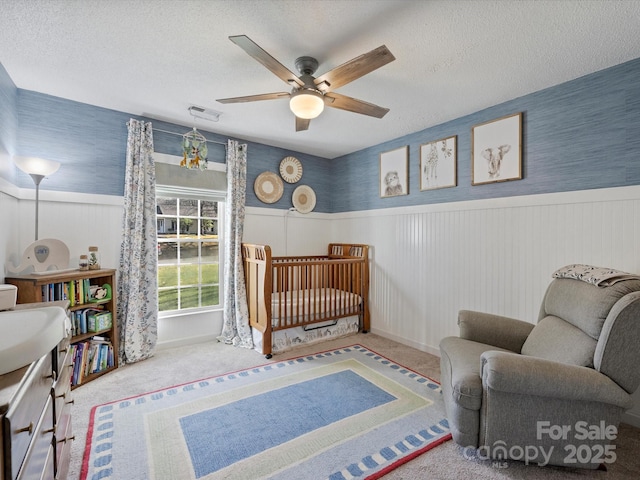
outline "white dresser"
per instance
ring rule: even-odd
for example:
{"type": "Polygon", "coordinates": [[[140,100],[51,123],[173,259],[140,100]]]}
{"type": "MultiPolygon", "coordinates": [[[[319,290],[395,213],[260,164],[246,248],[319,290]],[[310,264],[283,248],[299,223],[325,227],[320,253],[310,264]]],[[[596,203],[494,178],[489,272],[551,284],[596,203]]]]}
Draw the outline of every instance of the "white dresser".
{"type": "Polygon", "coordinates": [[[65,338],[50,352],[28,366],[0,376],[0,445],[2,452],[0,459],[0,480],[65,479],[68,471],[72,437],[71,410],[72,404],[70,378],[73,365],[69,347],[70,337],[65,338]]]}

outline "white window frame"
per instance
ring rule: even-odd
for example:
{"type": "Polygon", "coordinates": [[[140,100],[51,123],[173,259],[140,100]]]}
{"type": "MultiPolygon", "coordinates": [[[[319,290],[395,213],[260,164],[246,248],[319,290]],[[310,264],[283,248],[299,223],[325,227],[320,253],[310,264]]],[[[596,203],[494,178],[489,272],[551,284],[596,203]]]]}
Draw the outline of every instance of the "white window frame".
{"type": "Polygon", "coordinates": [[[203,313],[204,312],[213,312],[223,310],[224,286],[224,223],[225,200],[226,200],[225,192],[210,190],[167,185],[156,185],[156,197],[187,198],[218,202],[218,245],[219,259],[218,257],[219,270],[218,289],[219,301],[218,305],[163,311],[158,312],[159,318],[165,318],[203,313]]]}

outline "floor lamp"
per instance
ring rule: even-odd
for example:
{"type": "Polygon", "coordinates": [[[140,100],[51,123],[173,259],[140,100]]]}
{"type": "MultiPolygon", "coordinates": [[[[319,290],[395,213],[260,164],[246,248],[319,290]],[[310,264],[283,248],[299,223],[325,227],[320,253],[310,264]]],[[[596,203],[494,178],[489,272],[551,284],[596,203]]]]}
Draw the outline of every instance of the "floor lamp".
{"type": "Polygon", "coordinates": [[[20,170],[30,175],[34,182],[36,187],[35,204],[35,240],[38,241],[39,189],[39,185],[45,176],[51,175],[57,171],[60,166],[60,162],[34,157],[14,157],[13,160],[20,170]]]}

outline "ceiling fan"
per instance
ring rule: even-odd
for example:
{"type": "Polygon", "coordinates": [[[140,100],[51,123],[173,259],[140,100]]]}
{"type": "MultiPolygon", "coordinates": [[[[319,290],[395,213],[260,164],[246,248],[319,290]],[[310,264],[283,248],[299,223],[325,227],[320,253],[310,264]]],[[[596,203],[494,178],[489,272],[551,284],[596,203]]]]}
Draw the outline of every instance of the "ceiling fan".
{"type": "Polygon", "coordinates": [[[382,107],[334,92],[334,90],[351,82],[395,60],[390,51],[383,45],[369,52],[359,56],[341,65],[318,77],[313,76],[318,66],[318,61],[309,55],[296,58],[295,65],[300,74],[297,76],[245,35],[229,36],[229,39],[293,88],[291,92],[279,92],[221,99],[216,100],[223,104],[290,98],[290,107],[296,118],[296,131],[303,131],[309,128],[310,120],[317,117],[323,110],[325,105],[331,107],[378,118],[382,118],[390,109],[382,107]]]}

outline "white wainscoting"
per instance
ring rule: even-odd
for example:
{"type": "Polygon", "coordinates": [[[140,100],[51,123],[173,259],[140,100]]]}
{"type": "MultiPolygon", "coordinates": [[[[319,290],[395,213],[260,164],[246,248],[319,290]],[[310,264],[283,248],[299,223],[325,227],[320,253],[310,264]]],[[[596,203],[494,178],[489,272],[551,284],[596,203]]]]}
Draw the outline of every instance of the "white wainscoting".
{"type": "MultiPolygon", "coordinates": [[[[63,241],[70,249],[70,267],[77,265],[80,255],[87,252],[88,246],[95,245],[99,247],[102,265],[111,268],[118,268],[121,241],[123,197],[82,194],[41,190],[39,210],[39,238],[55,238],[63,241]]],[[[330,235],[330,215],[315,213],[304,215],[296,212],[265,208],[246,208],[245,241],[255,243],[264,243],[272,246],[274,255],[320,254],[326,251],[330,235]]],[[[31,189],[21,189],[5,182],[0,185],[0,223],[11,227],[0,230],[0,260],[3,266],[9,261],[16,266],[24,249],[34,241],[35,191],[31,189]]],[[[222,329],[222,310],[164,317],[160,319],[158,327],[158,346],[162,348],[216,339],[222,329]]]]}
{"type": "MultiPolygon", "coordinates": [[[[584,263],[610,267],[640,273],[640,187],[622,188],[507,198],[479,201],[335,214],[332,220],[332,240],[372,244],[371,281],[371,331],[438,356],[438,343],[445,336],[458,334],[457,313],[460,309],[481,310],[536,323],[541,300],[555,270],[567,264],[584,263]]],[[[640,426],[640,393],[636,392],[636,405],[627,421],[640,426]]]]}
{"type": "Polygon", "coordinates": [[[286,211],[266,208],[252,207],[247,207],[244,232],[244,242],[250,243],[271,245],[273,256],[304,255],[310,255],[325,254],[330,241],[332,229],[331,224],[333,216],[329,214],[316,213],[302,214],[295,211],[286,211]]]}
{"type": "MultiPolygon", "coordinates": [[[[114,196],[82,194],[41,190],[39,206],[39,239],[54,238],[61,240],[68,246],[70,253],[70,267],[77,266],[80,254],[86,254],[88,247],[94,245],[99,247],[102,265],[113,268],[117,267],[119,260],[119,251],[121,240],[123,198],[114,196]]],[[[24,249],[35,240],[35,206],[33,189],[18,189],[16,208],[12,213],[13,219],[11,224],[18,234],[18,249],[8,253],[10,257],[21,254],[24,249]]]]}
{"type": "MultiPolygon", "coordinates": [[[[480,310],[536,322],[541,299],[555,269],[568,263],[587,263],[640,273],[640,186],[520,197],[335,214],[308,214],[264,208],[246,208],[245,242],[271,244],[274,255],[312,254],[324,252],[329,241],[371,244],[371,296],[372,332],[437,355],[439,342],[444,336],[457,334],[457,312],[461,309],[480,310]]],[[[73,262],[90,245],[99,245],[104,265],[118,267],[121,230],[122,198],[84,195],[43,191],[40,197],[40,237],[60,238],[69,246],[73,262]]],[[[0,222],[11,227],[0,234],[0,259],[4,262],[13,255],[19,255],[33,239],[33,190],[2,188],[0,195],[0,222]]],[[[221,312],[162,319],[159,326],[159,345],[168,346],[215,338],[221,331],[222,317],[221,312]]],[[[640,393],[636,391],[636,406],[624,419],[640,427],[640,393]]]]}
{"type": "Polygon", "coordinates": [[[2,191],[0,194],[0,228],[0,265],[4,271],[4,267],[9,259],[13,258],[14,266],[21,255],[16,253],[19,251],[19,231],[17,226],[18,220],[18,208],[19,202],[17,198],[2,191]]]}

